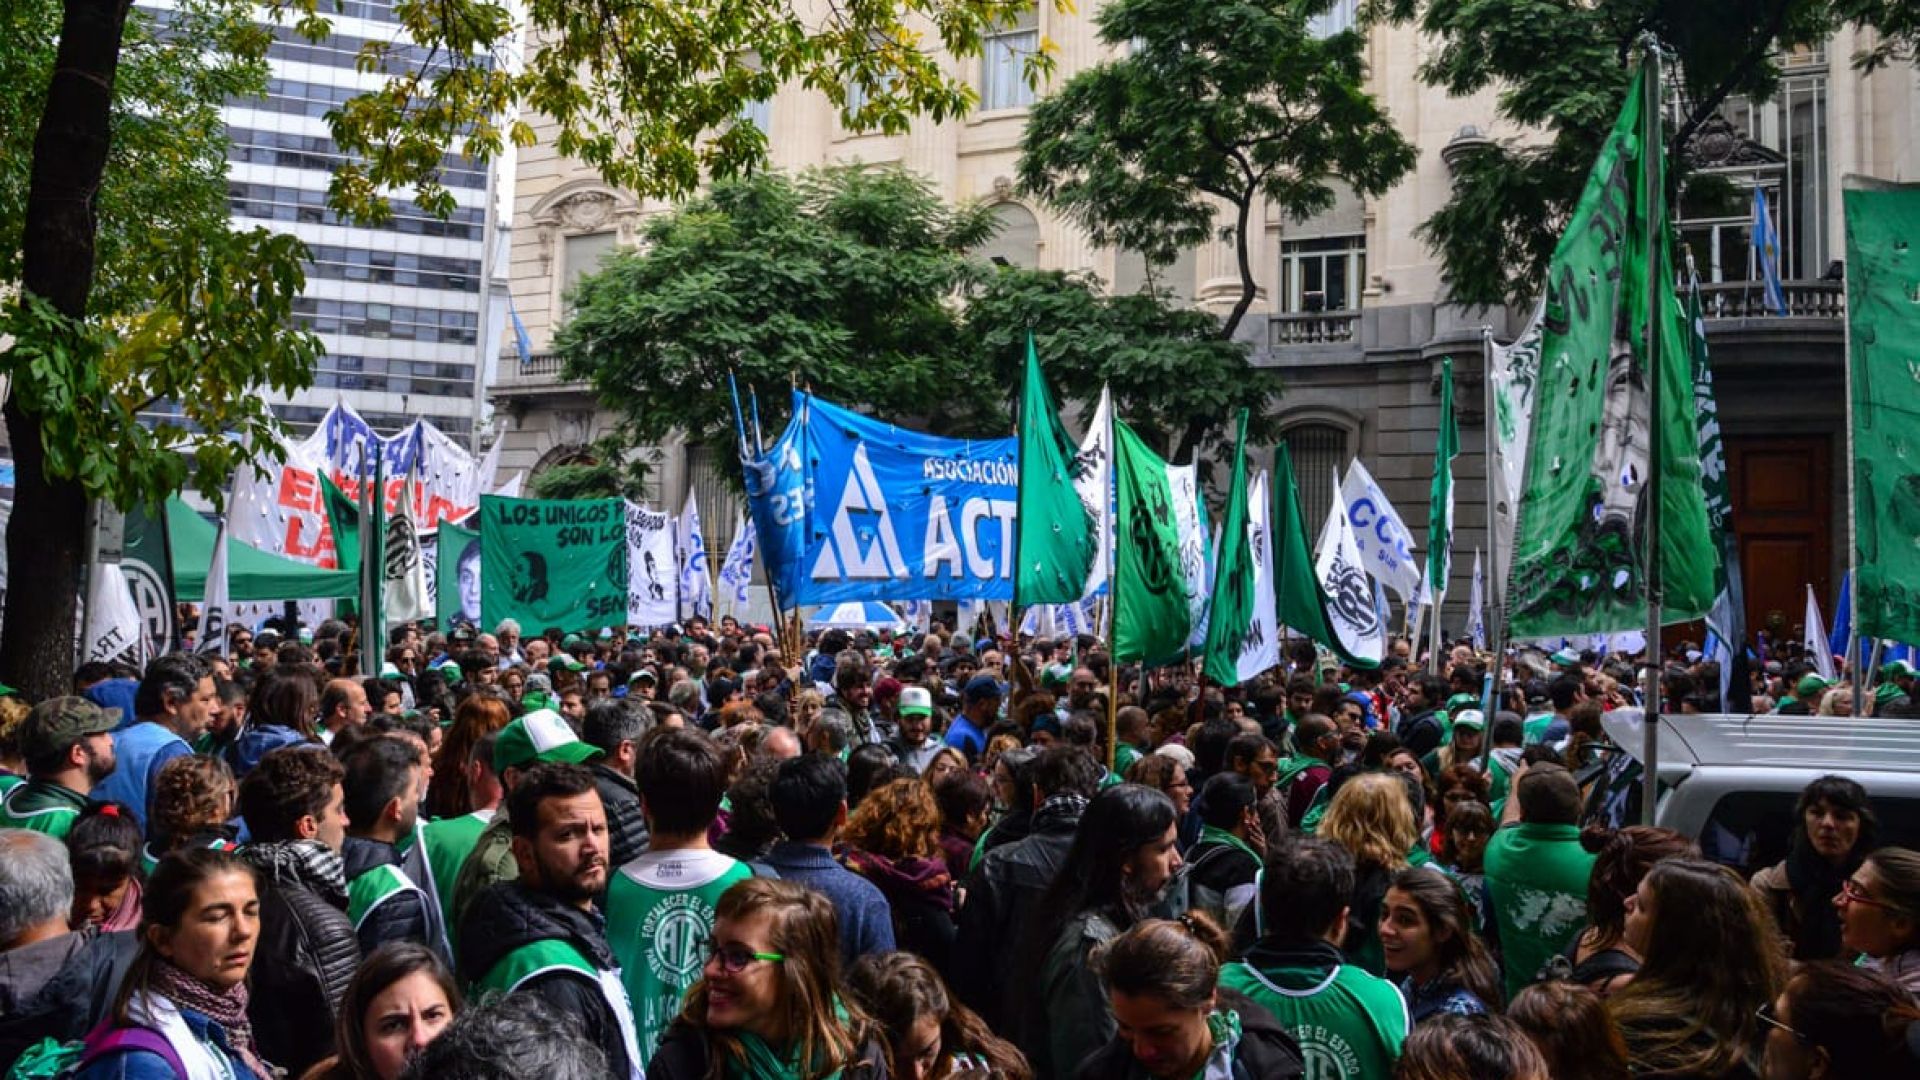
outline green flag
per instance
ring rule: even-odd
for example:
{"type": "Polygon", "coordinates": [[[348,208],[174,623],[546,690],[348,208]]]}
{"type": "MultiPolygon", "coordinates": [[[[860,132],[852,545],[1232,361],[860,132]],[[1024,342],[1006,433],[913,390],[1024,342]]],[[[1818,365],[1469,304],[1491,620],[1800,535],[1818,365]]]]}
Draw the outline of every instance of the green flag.
{"type": "Polygon", "coordinates": [[[1018,566],[1014,586],[1014,607],[1077,602],[1084,596],[1098,551],[1096,521],[1076,492],[1075,483],[1079,463],[1076,449],[1060,420],[1037,359],[1032,334],[1028,335],[1024,390],[1018,418],[1019,461],[1017,527],[1018,566]]]}
{"type": "Polygon", "coordinates": [[[1436,606],[1445,593],[1449,579],[1454,515],[1453,462],[1459,451],[1459,440],[1454,410],[1452,368],[1451,357],[1442,360],[1440,417],[1430,494],[1427,573],[1429,586],[1436,606]]]}
{"type": "Polygon", "coordinates": [[[1139,438],[1128,425],[1116,418],[1113,422],[1115,438],[1115,473],[1118,513],[1113,590],[1113,648],[1115,660],[1163,663],[1183,654],[1191,632],[1191,619],[1168,464],[1139,438]]]}
{"type": "Polygon", "coordinates": [[[1274,517],[1273,567],[1278,614],[1281,624],[1331,650],[1351,667],[1371,669],[1379,663],[1361,658],[1347,651],[1333,627],[1326,596],[1320,582],[1287,446],[1283,443],[1276,447],[1273,479],[1275,508],[1274,517]]]}
{"type": "Polygon", "coordinates": [[[1712,606],[1717,551],[1709,532],[1700,475],[1692,375],[1683,310],[1674,289],[1655,78],[1643,69],[1603,147],[1549,266],[1541,366],[1509,578],[1509,623],[1516,638],[1624,631],[1645,627],[1648,589],[1645,549],[1650,469],[1660,469],[1660,551],[1665,623],[1699,618],[1712,606]],[[1659,336],[1659,370],[1649,371],[1644,335],[1650,318],[1659,336]],[[1651,275],[1646,240],[1650,219],[1658,228],[1651,275]],[[1660,461],[1649,461],[1653,425],[1659,425],[1660,461]],[[1660,415],[1649,413],[1649,390],[1658,378],[1660,415]]]}
{"type": "Polygon", "coordinates": [[[324,468],[320,472],[324,508],[336,551],[337,569],[350,571],[358,568],[360,563],[359,508],[331,479],[324,468]]]}
{"type": "Polygon", "coordinates": [[[478,531],[443,522],[437,532],[435,600],[437,626],[445,632],[460,624],[477,626],[481,624],[482,583],[481,540],[478,531]]]}
{"type": "Polygon", "coordinates": [[[625,504],[623,499],[531,500],[482,495],[479,508],[482,561],[481,594],[482,624],[495,625],[509,617],[528,627],[585,630],[627,624],[628,554],[625,504]]]}
{"type": "Polygon", "coordinates": [[[1205,642],[1204,672],[1208,678],[1223,686],[1236,686],[1278,662],[1278,644],[1269,554],[1271,539],[1263,489],[1256,497],[1250,490],[1246,459],[1247,409],[1238,414],[1235,454],[1212,589],[1212,600],[1205,642]]]}
{"type": "Polygon", "coordinates": [[[1850,426],[1852,435],[1855,530],[1853,619],[1858,636],[1920,643],[1920,455],[1914,451],[1920,427],[1920,317],[1916,317],[1916,245],[1920,245],[1920,185],[1862,184],[1851,179],[1843,195],[1847,241],[1847,301],[1850,341],[1850,426]]]}

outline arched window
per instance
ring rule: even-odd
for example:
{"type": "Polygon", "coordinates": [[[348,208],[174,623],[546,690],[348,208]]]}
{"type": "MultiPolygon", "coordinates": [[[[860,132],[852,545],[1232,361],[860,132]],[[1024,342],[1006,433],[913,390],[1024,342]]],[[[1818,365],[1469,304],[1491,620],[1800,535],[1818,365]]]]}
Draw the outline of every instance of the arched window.
{"type": "Polygon", "coordinates": [[[1288,449],[1300,495],[1305,525],[1309,531],[1309,543],[1317,543],[1319,532],[1330,510],[1334,496],[1336,471],[1344,469],[1348,458],[1347,433],[1343,428],[1323,422],[1307,422],[1286,429],[1282,436],[1288,449]]]}
{"type": "Polygon", "coordinates": [[[985,260],[1002,259],[1010,265],[1028,268],[1037,268],[1039,264],[1039,225],[1033,213],[1022,205],[1012,202],[1003,202],[992,207],[992,213],[998,225],[996,235],[977,249],[976,254],[985,260]]]}

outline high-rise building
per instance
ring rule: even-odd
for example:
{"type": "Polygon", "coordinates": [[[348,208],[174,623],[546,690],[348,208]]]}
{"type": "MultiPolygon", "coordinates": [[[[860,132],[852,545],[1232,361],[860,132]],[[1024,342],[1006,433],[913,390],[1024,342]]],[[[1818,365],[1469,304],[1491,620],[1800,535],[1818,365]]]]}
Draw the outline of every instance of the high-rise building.
{"type": "Polygon", "coordinates": [[[442,175],[458,206],[443,220],[404,198],[395,198],[393,219],[377,227],[349,224],[325,205],[331,172],[345,159],[330,136],[326,115],[357,95],[381,87],[388,76],[356,71],[355,56],[368,40],[391,44],[391,64],[418,64],[425,51],[409,44],[388,0],[342,0],[327,39],[310,42],[290,26],[272,25],[271,77],[264,97],[230,100],[223,111],[230,135],[230,205],[237,226],[261,225],[298,236],[310,249],[306,287],[295,305],[296,317],[326,345],[310,388],[272,406],[291,431],[303,434],[337,402],[347,402],[377,428],[390,433],[421,417],[461,442],[471,439],[484,404],[481,396],[490,366],[479,363],[485,333],[485,252],[496,223],[489,220],[500,167],[448,155],[442,175]]]}

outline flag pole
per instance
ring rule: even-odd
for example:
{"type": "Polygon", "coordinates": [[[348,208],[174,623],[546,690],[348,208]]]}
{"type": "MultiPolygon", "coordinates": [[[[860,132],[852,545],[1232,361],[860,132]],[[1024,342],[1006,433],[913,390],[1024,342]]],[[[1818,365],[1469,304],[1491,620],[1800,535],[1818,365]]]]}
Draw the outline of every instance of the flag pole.
{"type": "MultiPolygon", "coordinates": [[[[1118,604],[1120,593],[1117,581],[1117,551],[1120,528],[1117,519],[1110,530],[1110,540],[1103,555],[1107,561],[1107,581],[1109,604],[1108,651],[1110,668],[1107,725],[1108,772],[1112,771],[1117,761],[1117,709],[1119,661],[1117,654],[1118,604]]],[[[1110,404],[1107,410],[1107,440],[1110,480],[1117,485],[1117,444],[1115,436],[1115,413],[1110,404]]],[[[1146,669],[1143,661],[1141,676],[1144,685],[1146,669]]]]}
{"type": "Polygon", "coordinates": [[[1654,198],[1664,208],[1664,181],[1660,166],[1663,149],[1660,107],[1660,58],[1656,39],[1649,33],[1642,38],[1641,160],[1642,168],[1641,210],[1644,221],[1644,293],[1648,310],[1644,328],[1644,371],[1647,377],[1649,418],[1648,471],[1645,494],[1649,509],[1645,542],[1647,610],[1647,666],[1644,695],[1643,738],[1642,824],[1654,825],[1658,795],[1658,759],[1661,706],[1661,640],[1663,593],[1660,551],[1663,457],[1661,433],[1661,371],[1659,323],[1664,310],[1658,289],[1672,287],[1661,279],[1659,253],[1666,238],[1661,232],[1664,214],[1655,212],[1654,198]]]}
{"type": "Polygon", "coordinates": [[[1490,572],[1484,582],[1482,600],[1490,658],[1488,671],[1483,681],[1482,712],[1487,736],[1482,741],[1482,773],[1486,771],[1491,752],[1493,723],[1500,697],[1505,652],[1504,583],[1498,538],[1495,470],[1499,467],[1497,421],[1497,404],[1493,374],[1495,352],[1492,325],[1482,325],[1483,366],[1483,425],[1485,440],[1484,461],[1486,496],[1486,525],[1489,543],[1488,564],[1490,572]]]}
{"type": "Polygon", "coordinates": [[[370,582],[376,553],[371,541],[372,517],[372,504],[368,474],[368,456],[370,441],[362,441],[357,473],[360,486],[360,514],[358,526],[360,534],[360,581],[359,585],[361,668],[363,672],[377,672],[379,643],[374,635],[384,633],[374,629],[373,624],[378,618],[370,582]]]}

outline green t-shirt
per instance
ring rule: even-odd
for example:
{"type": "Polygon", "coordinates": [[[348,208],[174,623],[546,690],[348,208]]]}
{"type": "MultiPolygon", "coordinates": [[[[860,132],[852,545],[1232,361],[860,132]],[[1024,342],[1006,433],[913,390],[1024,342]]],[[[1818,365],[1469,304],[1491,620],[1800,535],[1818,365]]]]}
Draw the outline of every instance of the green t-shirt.
{"type": "Polygon", "coordinates": [[[1546,734],[1556,718],[1553,712],[1526,717],[1523,723],[1523,745],[1530,746],[1544,742],[1546,734]]]}
{"type": "Polygon", "coordinates": [[[87,797],[62,785],[41,781],[28,781],[15,785],[0,802],[0,828],[14,828],[40,832],[64,841],[81,811],[87,804],[87,797]]]}
{"type": "Polygon", "coordinates": [[[420,839],[450,937],[457,931],[453,915],[454,887],[461,867],[477,845],[480,836],[494,816],[494,810],[482,810],[457,817],[429,822],[421,828],[420,839]]]}
{"type": "Polygon", "coordinates": [[[1578,825],[1518,824],[1498,829],[1488,843],[1483,864],[1487,891],[1498,925],[1503,957],[1505,992],[1508,999],[1530,983],[1547,960],[1565,949],[1586,924],[1586,897],[1595,857],[1580,846],[1578,825]]]}
{"type": "Polygon", "coordinates": [[[607,940],[622,972],[622,981],[634,1009],[639,1059],[636,1065],[643,1073],[660,1037],[678,1014],[684,995],[699,977],[706,958],[704,944],[713,927],[718,899],[732,885],[753,875],[748,865],[709,849],[644,853],[612,875],[607,896],[607,940]]]}
{"type": "Polygon", "coordinates": [[[1386,1080],[1392,1076],[1410,1025],[1406,1003],[1395,985],[1351,965],[1258,969],[1245,961],[1235,961],[1222,969],[1218,985],[1240,992],[1266,1008],[1300,1043],[1307,1080],[1386,1080]]]}

